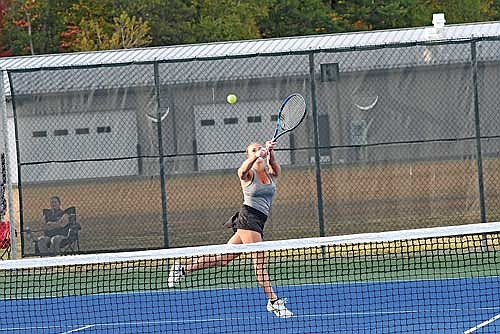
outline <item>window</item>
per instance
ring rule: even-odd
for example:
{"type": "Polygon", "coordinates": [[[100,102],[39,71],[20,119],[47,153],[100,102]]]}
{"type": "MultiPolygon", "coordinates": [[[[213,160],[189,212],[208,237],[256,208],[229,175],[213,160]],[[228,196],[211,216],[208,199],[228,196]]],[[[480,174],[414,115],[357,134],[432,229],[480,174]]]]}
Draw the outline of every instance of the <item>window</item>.
{"type": "Polygon", "coordinates": [[[79,128],[75,129],[75,135],[80,135],[89,134],[90,131],[89,128],[79,128]]]}
{"type": "Polygon", "coordinates": [[[54,130],[54,136],[64,136],[68,135],[68,130],[66,129],[56,129],[58,130],[54,130]]]}
{"type": "Polygon", "coordinates": [[[318,118],[319,128],[318,127],[319,139],[319,144],[322,148],[320,150],[320,155],[323,161],[330,161],[331,156],[330,148],[331,144],[330,137],[330,133],[329,114],[320,114],[318,118]]]}
{"type": "Polygon", "coordinates": [[[261,116],[248,116],[247,118],[247,122],[250,123],[260,123],[261,121],[261,116]]]}
{"type": "Polygon", "coordinates": [[[43,137],[47,137],[47,131],[33,131],[32,133],[32,137],[37,138],[43,137]]]}
{"type": "Polygon", "coordinates": [[[111,131],[111,127],[109,126],[103,126],[101,127],[97,127],[97,133],[110,133],[111,131]]]}
{"type": "Polygon", "coordinates": [[[224,124],[237,124],[238,122],[238,118],[234,117],[230,118],[224,118],[224,124]]]}
{"type": "Polygon", "coordinates": [[[206,120],[201,120],[201,126],[211,126],[215,125],[215,120],[213,119],[204,119],[206,120]]]}

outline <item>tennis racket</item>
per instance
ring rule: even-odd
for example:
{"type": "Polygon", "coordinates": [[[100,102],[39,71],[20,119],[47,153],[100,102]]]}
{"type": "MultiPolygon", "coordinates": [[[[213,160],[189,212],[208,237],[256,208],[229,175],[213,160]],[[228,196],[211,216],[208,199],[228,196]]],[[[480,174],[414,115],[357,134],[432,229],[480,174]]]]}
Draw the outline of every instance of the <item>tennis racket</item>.
{"type": "Polygon", "coordinates": [[[306,104],[305,100],[303,96],[299,94],[291,94],[284,100],[281,106],[277,119],[276,127],[272,141],[275,142],[279,138],[285,134],[293,130],[302,122],[305,117],[306,111],[306,104]]]}

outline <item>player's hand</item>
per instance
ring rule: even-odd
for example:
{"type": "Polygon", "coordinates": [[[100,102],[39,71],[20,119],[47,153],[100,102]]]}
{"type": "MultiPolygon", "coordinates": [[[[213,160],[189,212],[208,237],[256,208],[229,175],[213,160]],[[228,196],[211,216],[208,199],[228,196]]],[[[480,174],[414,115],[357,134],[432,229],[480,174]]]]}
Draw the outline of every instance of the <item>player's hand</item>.
{"type": "Polygon", "coordinates": [[[266,148],[269,152],[273,151],[277,143],[278,142],[270,141],[266,141],[265,146],[266,144],[266,148]]]}

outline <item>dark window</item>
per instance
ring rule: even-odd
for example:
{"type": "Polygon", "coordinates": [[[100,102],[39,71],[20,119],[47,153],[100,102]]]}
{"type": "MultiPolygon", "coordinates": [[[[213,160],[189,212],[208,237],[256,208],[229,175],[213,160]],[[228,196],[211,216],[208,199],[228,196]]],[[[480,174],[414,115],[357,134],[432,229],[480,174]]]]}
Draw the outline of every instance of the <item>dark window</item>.
{"type": "Polygon", "coordinates": [[[232,118],[224,118],[224,124],[237,124],[238,122],[238,118],[234,117],[232,118]]]}
{"type": "Polygon", "coordinates": [[[101,127],[97,127],[97,133],[110,133],[111,131],[111,127],[109,126],[103,126],[101,127]]]}
{"type": "Polygon", "coordinates": [[[78,135],[89,134],[89,128],[79,128],[75,129],[75,134],[78,135]]]}
{"type": "Polygon", "coordinates": [[[211,126],[215,125],[215,120],[213,119],[204,119],[206,120],[201,120],[201,126],[211,126]]]}
{"type": "Polygon", "coordinates": [[[247,118],[247,122],[250,123],[260,123],[261,121],[261,116],[248,116],[247,118]]]}
{"type": "Polygon", "coordinates": [[[319,145],[324,148],[320,148],[320,155],[323,156],[330,156],[330,150],[329,146],[331,146],[330,137],[329,115],[327,114],[322,114],[318,116],[319,129],[318,127],[319,137],[319,145]]]}
{"type": "Polygon", "coordinates": [[[36,138],[39,137],[47,137],[47,131],[33,131],[32,134],[32,136],[36,138]]]}
{"type": "Polygon", "coordinates": [[[57,129],[59,130],[54,130],[54,136],[64,136],[68,135],[68,130],[66,129],[57,129]]]}
{"type": "Polygon", "coordinates": [[[278,115],[271,115],[271,121],[272,121],[276,122],[278,118],[278,115]]]}

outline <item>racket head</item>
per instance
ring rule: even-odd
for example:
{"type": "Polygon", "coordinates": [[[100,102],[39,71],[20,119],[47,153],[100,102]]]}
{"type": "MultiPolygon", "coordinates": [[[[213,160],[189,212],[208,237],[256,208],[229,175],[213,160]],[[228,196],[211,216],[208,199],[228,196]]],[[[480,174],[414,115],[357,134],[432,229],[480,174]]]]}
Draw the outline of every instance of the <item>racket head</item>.
{"type": "Polygon", "coordinates": [[[278,115],[276,127],[275,132],[273,137],[273,141],[275,141],[284,134],[291,131],[297,127],[303,120],[305,116],[306,112],[306,103],[304,97],[299,94],[295,93],[290,95],[284,100],[282,104],[278,115]]]}

